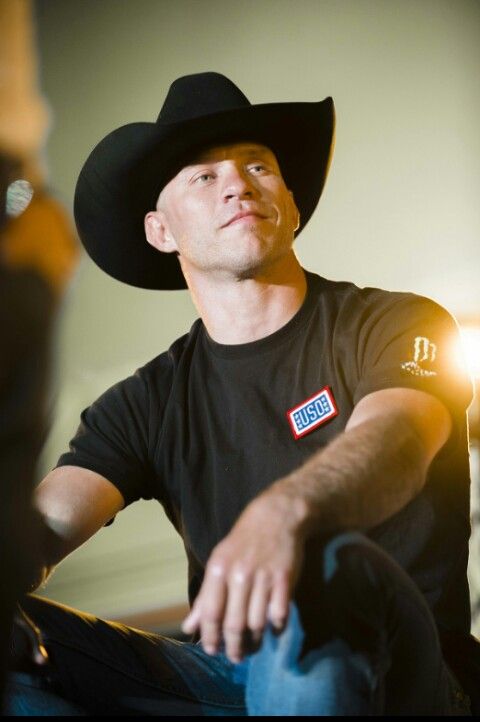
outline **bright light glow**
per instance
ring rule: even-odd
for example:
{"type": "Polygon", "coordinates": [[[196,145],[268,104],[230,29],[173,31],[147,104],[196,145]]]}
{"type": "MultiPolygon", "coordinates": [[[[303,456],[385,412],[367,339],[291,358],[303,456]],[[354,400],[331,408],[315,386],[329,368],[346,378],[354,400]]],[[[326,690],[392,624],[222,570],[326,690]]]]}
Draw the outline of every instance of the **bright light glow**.
{"type": "Polygon", "coordinates": [[[480,326],[475,326],[464,326],[460,328],[463,347],[467,364],[470,372],[475,379],[480,380],[480,326]]]}

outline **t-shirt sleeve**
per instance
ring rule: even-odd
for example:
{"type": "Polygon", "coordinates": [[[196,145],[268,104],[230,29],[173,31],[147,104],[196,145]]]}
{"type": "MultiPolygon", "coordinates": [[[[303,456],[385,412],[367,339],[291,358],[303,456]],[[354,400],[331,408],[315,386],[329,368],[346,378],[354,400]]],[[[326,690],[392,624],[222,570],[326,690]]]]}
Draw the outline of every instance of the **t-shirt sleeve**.
{"type": "Polygon", "coordinates": [[[149,440],[149,400],[146,384],[139,372],[132,376],[116,384],[99,397],[94,403],[82,412],[81,421],[75,436],[71,441],[69,451],[60,457],[57,466],[74,465],[97,472],[115,485],[124,498],[126,506],[139,498],[152,499],[151,483],[152,473],[148,458],[149,440]]]}
{"type": "Polygon", "coordinates": [[[454,429],[448,444],[449,449],[458,433],[458,424],[465,423],[465,412],[473,397],[472,383],[463,357],[458,326],[453,317],[442,307],[430,299],[411,294],[378,303],[368,315],[359,335],[358,356],[359,381],[354,392],[355,405],[365,395],[384,388],[403,387],[416,389],[432,394],[441,400],[450,412],[454,423],[454,429]]]}

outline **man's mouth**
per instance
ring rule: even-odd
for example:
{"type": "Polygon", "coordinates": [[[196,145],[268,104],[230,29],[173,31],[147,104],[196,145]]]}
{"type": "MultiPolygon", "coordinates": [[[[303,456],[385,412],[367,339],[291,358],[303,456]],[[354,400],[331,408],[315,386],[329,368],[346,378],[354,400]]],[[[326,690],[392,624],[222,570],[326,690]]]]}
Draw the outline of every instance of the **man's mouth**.
{"type": "Polygon", "coordinates": [[[228,220],[221,228],[224,228],[233,224],[263,220],[267,217],[257,212],[251,211],[243,211],[238,213],[228,220]]]}

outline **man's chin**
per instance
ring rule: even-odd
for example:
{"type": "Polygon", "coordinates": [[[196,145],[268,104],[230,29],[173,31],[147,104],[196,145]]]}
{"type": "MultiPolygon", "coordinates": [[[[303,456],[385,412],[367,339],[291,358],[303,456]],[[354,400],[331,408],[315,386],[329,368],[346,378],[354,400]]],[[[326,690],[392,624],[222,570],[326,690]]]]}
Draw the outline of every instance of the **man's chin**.
{"type": "MultiPolygon", "coordinates": [[[[220,281],[241,281],[252,280],[271,275],[276,265],[281,264],[291,252],[292,248],[267,248],[266,244],[262,247],[243,249],[243,253],[233,252],[222,254],[224,258],[211,258],[208,263],[188,264],[195,275],[199,274],[204,277],[216,278],[220,281]]],[[[188,268],[184,267],[184,273],[188,275],[188,268]]]]}
{"type": "Polygon", "coordinates": [[[280,259],[282,257],[278,255],[264,255],[266,256],[254,258],[245,259],[243,263],[233,264],[231,270],[237,281],[252,280],[264,276],[269,275],[276,264],[280,259]]]}

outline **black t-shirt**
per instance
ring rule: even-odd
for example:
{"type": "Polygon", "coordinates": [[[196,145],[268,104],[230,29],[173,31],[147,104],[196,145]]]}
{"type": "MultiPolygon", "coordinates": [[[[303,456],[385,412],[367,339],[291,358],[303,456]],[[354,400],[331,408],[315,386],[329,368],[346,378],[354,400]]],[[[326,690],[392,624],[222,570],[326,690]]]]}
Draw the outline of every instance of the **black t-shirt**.
{"type": "Polygon", "coordinates": [[[189,597],[191,602],[198,592],[211,550],[227,534],[248,502],[272,482],[291,472],[343,430],[356,403],[369,392],[390,387],[407,387],[426,391],[440,398],[451,412],[454,424],[452,435],[431,465],[425,487],[406,507],[368,533],[407,570],[424,594],[440,626],[468,633],[470,620],[467,574],[469,523],[469,469],[465,411],[473,394],[468,376],[454,356],[459,331],[452,317],[435,302],[417,295],[356,287],[353,283],[329,281],[307,271],[307,295],[301,308],[285,326],[259,341],[237,345],[221,345],[210,338],[201,320],[196,321],[188,334],[175,341],[170,349],[113,387],[82,413],[81,424],[67,454],[62,455],[58,465],[75,465],[93,470],[110,480],[122,494],[127,505],[140,498],[157,498],[183,539],[189,562],[189,597]]]}

